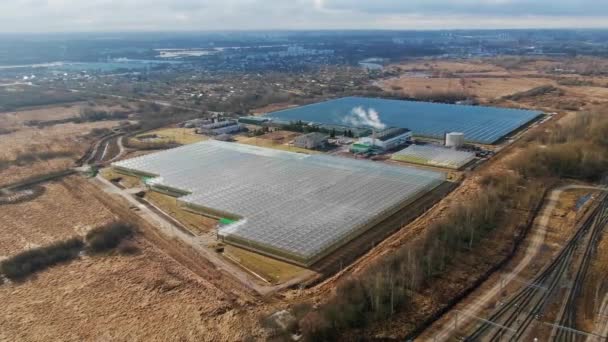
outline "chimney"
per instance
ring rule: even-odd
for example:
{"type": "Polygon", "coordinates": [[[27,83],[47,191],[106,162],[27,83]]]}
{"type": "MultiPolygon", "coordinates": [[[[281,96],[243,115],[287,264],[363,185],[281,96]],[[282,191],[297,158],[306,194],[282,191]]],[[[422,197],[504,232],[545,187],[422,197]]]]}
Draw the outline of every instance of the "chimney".
{"type": "Polygon", "coordinates": [[[374,127],[372,130],[372,146],[376,146],[376,137],[377,135],[376,130],[374,127]]]}

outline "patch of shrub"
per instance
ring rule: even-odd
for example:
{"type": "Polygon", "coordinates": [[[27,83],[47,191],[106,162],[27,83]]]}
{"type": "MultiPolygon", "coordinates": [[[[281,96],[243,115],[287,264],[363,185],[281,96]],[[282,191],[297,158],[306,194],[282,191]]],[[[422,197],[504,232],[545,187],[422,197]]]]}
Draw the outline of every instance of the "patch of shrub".
{"type": "Polygon", "coordinates": [[[5,135],[10,134],[17,131],[16,129],[2,128],[0,126],[0,135],[5,135]]]}
{"type": "Polygon", "coordinates": [[[506,100],[519,101],[528,98],[538,97],[549,94],[553,94],[558,96],[562,96],[565,92],[561,89],[551,85],[544,85],[542,86],[536,87],[529,90],[520,92],[510,95],[502,97],[506,100]]]}
{"type": "Polygon", "coordinates": [[[454,104],[460,101],[465,101],[469,99],[468,95],[461,91],[434,91],[432,92],[426,92],[418,93],[414,94],[414,98],[419,101],[432,102],[454,104]]]}
{"type": "Polygon", "coordinates": [[[445,272],[462,255],[471,251],[481,244],[483,239],[508,219],[505,214],[507,209],[521,205],[525,207],[529,205],[527,201],[537,200],[527,197],[529,192],[538,193],[521,185],[523,179],[513,174],[506,174],[499,177],[487,177],[481,181],[488,187],[486,191],[466,203],[459,204],[449,211],[445,217],[429,227],[422,238],[403,245],[392,254],[381,259],[361,274],[345,281],[337,288],[335,296],[315,311],[311,311],[300,320],[299,326],[307,341],[335,341],[345,331],[364,327],[371,323],[386,320],[409,305],[412,294],[422,291],[438,276],[445,272]]]}
{"type": "Polygon", "coordinates": [[[128,224],[120,222],[116,222],[107,225],[95,228],[88,232],[85,239],[87,243],[87,251],[93,254],[99,254],[113,249],[119,246],[120,243],[125,239],[131,236],[135,232],[132,226],[128,224]]]}
{"type": "Polygon", "coordinates": [[[139,252],[139,248],[137,246],[133,241],[129,240],[122,240],[118,245],[117,250],[120,254],[125,255],[134,255],[138,253],[139,252]]]}
{"type": "Polygon", "coordinates": [[[48,268],[57,264],[70,261],[78,257],[84,246],[83,241],[79,238],[72,238],[68,240],[59,242],[47,246],[28,250],[0,262],[0,271],[3,275],[12,280],[21,280],[34,273],[48,268]]]}

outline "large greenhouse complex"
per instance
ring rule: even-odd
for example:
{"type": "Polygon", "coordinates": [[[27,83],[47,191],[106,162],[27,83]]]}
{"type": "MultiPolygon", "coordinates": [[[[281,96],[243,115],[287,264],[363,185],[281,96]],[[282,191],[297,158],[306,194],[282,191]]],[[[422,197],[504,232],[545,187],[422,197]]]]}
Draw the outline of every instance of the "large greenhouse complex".
{"type": "MultiPolygon", "coordinates": [[[[498,142],[503,138],[541,116],[543,112],[528,110],[479,106],[431,103],[427,102],[357,97],[346,97],[333,100],[273,112],[266,114],[266,118],[287,122],[299,121],[324,125],[360,126],[352,123],[353,109],[360,107],[364,109],[374,109],[378,114],[379,122],[388,127],[398,127],[411,129],[414,136],[438,139],[443,139],[446,132],[463,132],[468,142],[484,144],[493,144],[498,142]]],[[[366,126],[366,122],[362,121],[361,126],[366,126]]]]}
{"type": "Polygon", "coordinates": [[[113,167],[117,172],[144,177],[150,189],[178,197],[178,202],[186,208],[221,220],[225,223],[218,227],[218,236],[225,242],[303,266],[310,266],[443,183],[446,178],[446,173],[324,155],[307,155],[233,143],[205,141],[198,143],[114,163],[113,167]]]}

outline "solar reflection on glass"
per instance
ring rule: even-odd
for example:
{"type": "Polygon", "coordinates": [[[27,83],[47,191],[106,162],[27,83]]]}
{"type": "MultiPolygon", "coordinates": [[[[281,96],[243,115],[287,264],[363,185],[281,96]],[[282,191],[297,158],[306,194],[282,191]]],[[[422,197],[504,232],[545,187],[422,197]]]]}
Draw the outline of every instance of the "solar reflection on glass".
{"type": "Polygon", "coordinates": [[[458,169],[464,166],[470,162],[475,158],[475,154],[470,152],[456,150],[434,145],[412,145],[404,149],[393,154],[391,158],[395,160],[414,163],[447,168],[458,169]]]}
{"type": "Polygon", "coordinates": [[[356,97],[347,97],[279,111],[266,114],[268,117],[282,121],[300,121],[331,125],[356,126],[373,126],[378,122],[371,122],[365,118],[356,117],[354,109],[360,107],[367,110],[372,109],[377,112],[379,121],[383,126],[409,128],[417,136],[442,139],[446,132],[463,132],[468,142],[487,144],[495,143],[505,136],[539,117],[542,113],[538,111],[479,106],[443,104],[423,102],[356,97]]]}
{"type": "Polygon", "coordinates": [[[309,265],[368,229],[381,217],[390,215],[444,182],[446,173],[324,155],[307,155],[233,143],[205,141],[199,143],[114,163],[114,167],[120,170],[157,176],[148,184],[179,190],[188,194],[178,199],[184,204],[212,210],[222,217],[236,217],[236,223],[220,225],[218,234],[229,243],[233,243],[304,265],[309,265]]]}

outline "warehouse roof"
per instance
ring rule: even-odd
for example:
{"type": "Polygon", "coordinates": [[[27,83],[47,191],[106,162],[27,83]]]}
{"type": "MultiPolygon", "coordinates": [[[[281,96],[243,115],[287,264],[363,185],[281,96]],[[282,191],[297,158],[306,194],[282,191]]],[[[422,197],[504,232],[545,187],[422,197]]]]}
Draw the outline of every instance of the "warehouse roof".
{"type": "Polygon", "coordinates": [[[347,242],[377,218],[387,214],[442,183],[445,179],[444,173],[323,155],[307,155],[233,143],[206,141],[195,144],[114,163],[117,168],[157,175],[152,184],[185,191],[190,194],[179,199],[183,202],[241,218],[237,223],[220,227],[219,235],[276,255],[287,256],[302,263],[307,264],[334,247],[347,242]]]}
{"type": "Polygon", "coordinates": [[[394,128],[389,128],[382,131],[376,133],[376,138],[379,140],[383,141],[387,141],[394,138],[404,134],[410,132],[410,130],[405,128],[398,128],[392,127],[394,128]]]}

